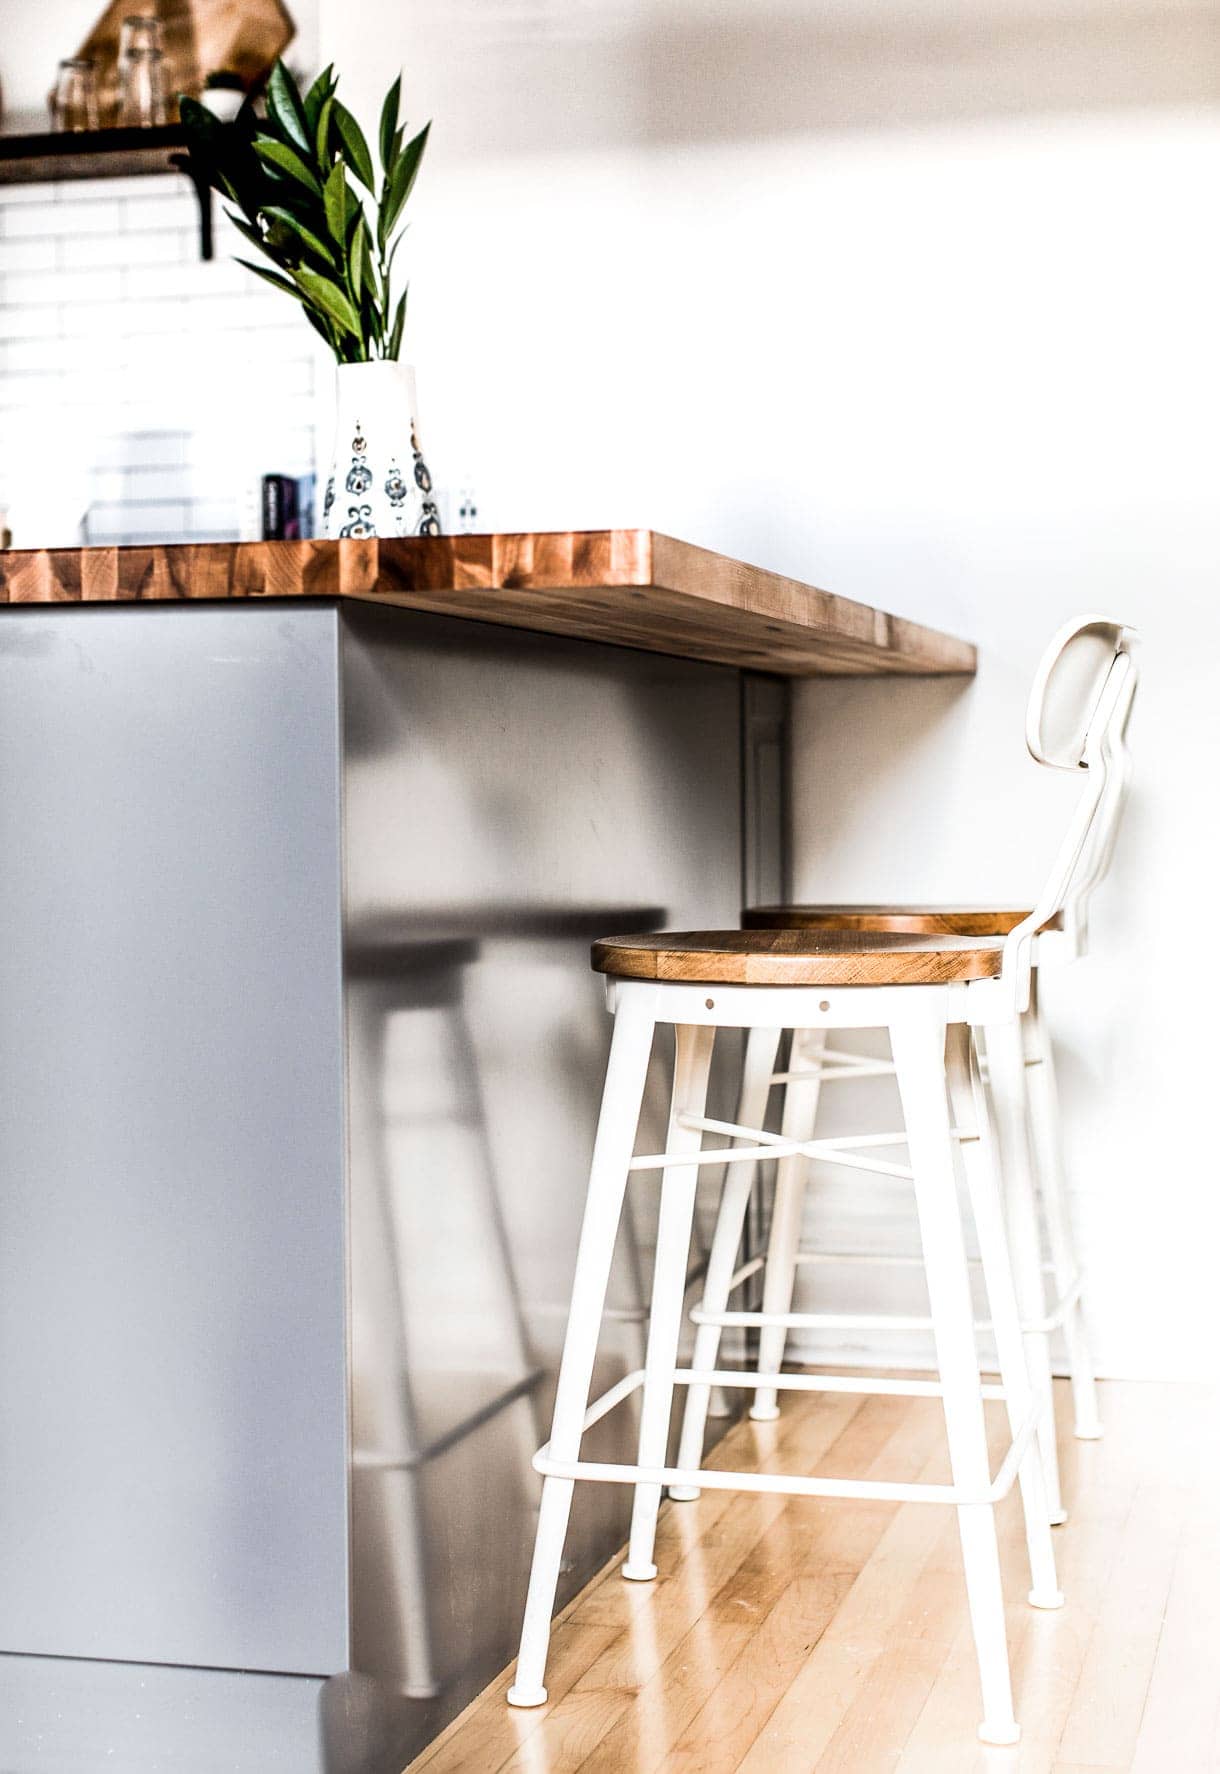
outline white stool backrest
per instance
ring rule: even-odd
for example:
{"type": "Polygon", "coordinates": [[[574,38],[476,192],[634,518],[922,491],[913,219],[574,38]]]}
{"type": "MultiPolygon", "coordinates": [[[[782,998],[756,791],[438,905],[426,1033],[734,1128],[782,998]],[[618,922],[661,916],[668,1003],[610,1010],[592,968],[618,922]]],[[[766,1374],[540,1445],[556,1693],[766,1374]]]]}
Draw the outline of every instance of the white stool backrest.
{"type": "Polygon", "coordinates": [[[1006,939],[1003,974],[1022,1008],[1028,1000],[1033,937],[1048,923],[1061,915],[1067,939],[1077,950],[1084,946],[1089,898],[1109,866],[1131,772],[1125,735],[1137,681],[1136,665],[1128,646],[1135,631],[1108,619],[1089,615],[1069,623],[1053,637],[1038,667],[1027,709],[1026,743],[1035,760],[1051,767],[1088,773],[1086,786],[1060,849],[1033,911],[1006,939]]]}

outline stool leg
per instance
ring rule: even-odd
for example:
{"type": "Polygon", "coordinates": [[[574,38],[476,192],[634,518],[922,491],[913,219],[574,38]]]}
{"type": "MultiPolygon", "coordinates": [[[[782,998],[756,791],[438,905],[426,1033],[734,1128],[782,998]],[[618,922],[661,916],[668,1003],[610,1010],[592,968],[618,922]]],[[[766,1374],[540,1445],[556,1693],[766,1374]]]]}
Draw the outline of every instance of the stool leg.
{"type": "MultiPolygon", "coordinates": [[[[762,1312],[783,1315],[791,1310],[810,1160],[800,1154],[779,1159],[764,1279],[762,1312]]],[[[787,1083],[781,1131],[786,1138],[811,1140],[815,1128],[821,1080],[821,1063],[826,1041],[825,1030],[795,1030],[792,1036],[790,1071],[808,1067],[813,1075],[806,1081],[787,1083]]],[[[783,1326],[767,1326],[760,1330],[758,1372],[762,1376],[780,1372],[788,1330],[783,1326]]],[[[753,1420],[768,1421],[779,1417],[778,1394],[774,1388],[759,1388],[749,1413],[753,1420]]]]}
{"type": "MultiPolygon", "coordinates": [[[[961,1024],[949,1029],[947,1053],[951,1100],[975,1226],[1011,1434],[1016,1436],[1026,1425],[1036,1402],[1028,1373],[1003,1215],[999,1161],[969,1030],[961,1024]]],[[[1064,1603],[1056,1578],[1054,1550],[1040,1456],[1035,1440],[1031,1443],[1021,1464],[1019,1475],[1031,1576],[1030,1605],[1053,1610],[1064,1603]]]]}
{"type": "MultiPolygon", "coordinates": [[[[1021,1317],[1025,1326],[1038,1325],[1045,1319],[1047,1307],[1042,1266],[1042,1251],[1030,1150],[1026,1074],[1020,1029],[1015,1022],[987,1026],[986,1039],[991,1097],[999,1139],[1011,1259],[1021,1317]]],[[[1025,1328],[1024,1339],[1031,1384],[1042,1401],[1038,1441],[1042,1459],[1051,1522],[1058,1525],[1067,1519],[1061,1496],[1056,1441],[1049,1337],[1045,1330],[1025,1328]]]]}
{"type": "MultiPolygon", "coordinates": [[[[897,1024],[890,1031],[910,1155],[934,1330],[953,1480],[964,1492],[985,1496],[990,1480],[969,1276],[960,1214],[946,1088],[944,1024],[928,1021],[897,1024]]],[[[1019,1734],[1013,1711],[994,1508],[984,1501],[957,1505],[967,1592],[983,1697],[982,1741],[999,1744],[1015,1743],[1019,1734]]]]}
{"type": "MultiPolygon", "coordinates": [[[[703,1132],[680,1125],[682,1115],[703,1116],[715,1030],[706,1026],[677,1026],[675,1068],[666,1151],[672,1161],[663,1172],[638,1448],[638,1464],[645,1468],[663,1466],[666,1461],[677,1358],[699,1167],[680,1160],[701,1150],[703,1132]]],[[[621,1575],[633,1581],[649,1581],[657,1575],[653,1556],[657,1515],[663,1487],[656,1483],[636,1484],[629,1547],[621,1575]]]]}
{"type": "MultiPolygon", "coordinates": [[[[1036,970],[1030,1008],[1022,1022],[1031,1130],[1057,1296],[1061,1298],[1075,1283],[1078,1267],[1066,1198],[1060,1117],[1052,1045],[1038,1005],[1036,970]]],[[[1080,1297],[1067,1311],[1064,1326],[1074,1403],[1074,1434],[1080,1439],[1099,1439],[1103,1432],[1099,1417],[1094,1370],[1080,1297]]]]}
{"type": "MultiPolygon", "coordinates": [[[[552,1423],[551,1449],[557,1460],[574,1461],[578,1457],[608,1282],[644,1090],[654,1028],[651,998],[623,991],[617,1012],[593,1156],[552,1423]]],[[[555,1596],[575,1481],[547,1476],[544,1480],[515,1680],[506,1697],[512,1706],[535,1706],[546,1702],[544,1679],[555,1596]]]]}
{"type": "MultiPolygon", "coordinates": [[[[727,1307],[730,1285],[737,1262],[757,1159],[727,1164],[701,1305],[706,1313],[723,1313],[727,1307]]],[[[736,1121],[741,1127],[762,1128],[781,1030],[756,1028],[749,1030],[736,1121]]],[[[685,1468],[697,1468],[701,1462],[710,1395],[708,1386],[688,1386],[677,1464],[685,1468]]],[[[716,1365],[722,1332],[717,1324],[702,1324],[697,1328],[692,1365],[697,1370],[713,1369],[716,1365]]],[[[692,1501],[700,1495],[698,1487],[670,1487],[669,1496],[676,1501],[692,1501]]]]}

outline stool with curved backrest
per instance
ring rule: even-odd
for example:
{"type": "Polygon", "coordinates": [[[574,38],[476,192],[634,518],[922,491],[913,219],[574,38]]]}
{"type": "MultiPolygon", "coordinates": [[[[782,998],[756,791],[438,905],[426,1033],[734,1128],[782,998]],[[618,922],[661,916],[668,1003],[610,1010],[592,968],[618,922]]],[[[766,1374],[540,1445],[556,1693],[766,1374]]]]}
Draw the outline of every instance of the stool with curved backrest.
{"type": "Polygon", "coordinates": [[[998,1106],[1011,1116],[1022,1071],[1020,1020],[1030,1003],[1033,948],[1040,930],[1070,911],[1106,855],[1106,814],[1126,775],[1119,756],[1134,674],[1121,626],[1095,622],[1069,638],[1047,674],[1047,748],[1061,685],[1091,659],[1086,692],[1075,697],[1075,729],[1056,736],[1053,761],[1085,770],[1085,789],[1036,907],[1003,938],[754,930],[611,938],[594,945],[593,966],[605,974],[615,1025],[593,1155],[550,1438],[534,1459],[544,1483],[511,1706],[541,1706],[554,1605],[575,1481],[628,1483],[635,1491],[625,1578],[646,1583],[658,1574],[653,1555],[661,1490],[688,1497],[703,1488],[955,1506],[982,1694],[981,1738],[996,1744],[1016,1741],[994,1508],[1019,1478],[1035,1607],[1060,1606],[1043,1469],[1037,1444],[1050,1404],[1031,1384],[1009,1251],[999,1172],[972,1030],[985,1031],[998,1106]],[[721,1328],[728,1321],[779,1331],[802,1321],[788,1313],[729,1314],[725,1311],[755,1172],[768,1156],[790,1171],[777,1212],[790,1227],[808,1158],[908,1180],[913,1183],[939,1373],[936,1381],[796,1374],[731,1372],[715,1368],[721,1328]],[[713,1386],[941,1398],[952,1474],[950,1484],[700,1468],[703,1428],[713,1386]],[[797,1072],[806,1052],[820,1053],[830,1029],[884,1029],[889,1037],[904,1118],[903,1130],[817,1141],[807,1114],[818,1074],[790,1082],[781,1134],[761,1127],[779,1041],[792,1032],[797,1072]],[[645,1364],[590,1404],[589,1395],[607,1286],[628,1179],[633,1172],[661,1173],[660,1213],[645,1364]],[[692,1367],[680,1370],[677,1360],[699,1169],[722,1165],[726,1175],[692,1367]],[[748,1029],[745,1097],[761,1112],[729,1124],[706,1115],[706,1097],[716,1029],[748,1029]],[[675,1028],[674,1082],[665,1152],[632,1157],[656,1028],[675,1028]],[[997,1349],[1001,1385],[981,1385],[957,1172],[966,1180],[997,1349]],[[637,1458],[628,1464],[581,1459],[582,1434],[637,1391],[642,1393],[637,1458]],[[990,1396],[1006,1403],[1012,1441],[994,1476],[991,1472],[982,1407],[990,1396]],[[687,1388],[687,1407],[676,1465],[667,1463],[674,1386],[687,1388]],[[899,1145],[907,1148],[906,1166],[878,1156],[899,1145]],[[733,1145],[704,1149],[707,1134],[733,1145]]]}
{"type": "MultiPolygon", "coordinates": [[[[1069,623],[1053,637],[1039,665],[1028,704],[1025,741],[1033,758],[1054,768],[1093,773],[1085,807],[1096,798],[1086,846],[1059,895],[1052,890],[1064,870],[1062,855],[1037,907],[870,905],[794,905],[751,908],[742,916],[745,927],[801,931],[831,940],[850,932],[966,937],[1008,937],[1023,928],[1032,934],[1029,1002],[1021,1017],[1019,1041],[1011,1031],[988,1033],[986,1062],[1004,1153],[1009,1234],[1029,1363],[1035,1386],[1051,1399],[1050,1335],[1063,1327],[1073,1390],[1075,1434],[1085,1439],[1101,1436],[1094,1377],[1082,1308],[1083,1274],[1076,1257],[1067,1205],[1052,1050],[1038,1002],[1038,969],[1075,959],[1086,951],[1090,897],[1109,867],[1129,781],[1126,729],[1137,681],[1124,626],[1090,615],[1069,623]],[[1055,1297],[1047,1300],[1045,1278],[1049,1271],[1055,1297]]],[[[719,1231],[700,1309],[695,1366],[714,1365],[721,1326],[760,1323],[758,1372],[777,1373],[791,1328],[929,1330],[930,1318],[791,1311],[796,1269],[802,1262],[892,1263],[901,1259],[879,1253],[800,1250],[799,1239],[809,1161],[797,1155],[780,1164],[767,1255],[737,1271],[737,1198],[743,1180],[724,1190],[719,1231]],[[728,1295],[761,1268],[765,1271],[761,1314],[727,1312],[728,1295]]],[[[785,1087],[784,1130],[812,1138],[822,1083],[892,1074],[894,1064],[828,1048],[815,1031],[795,1036],[787,1070],[776,1073],[774,1031],[751,1032],[737,1120],[760,1123],[773,1082],[785,1087]]],[[[1052,1522],[1066,1519],[1060,1491],[1052,1405],[1040,1437],[1052,1522]]],[[[697,1463],[704,1429],[697,1394],[690,1394],[681,1463],[697,1463]]],[[[759,1390],[751,1414],[763,1420],[778,1413],[775,1392],[759,1390]]]]}

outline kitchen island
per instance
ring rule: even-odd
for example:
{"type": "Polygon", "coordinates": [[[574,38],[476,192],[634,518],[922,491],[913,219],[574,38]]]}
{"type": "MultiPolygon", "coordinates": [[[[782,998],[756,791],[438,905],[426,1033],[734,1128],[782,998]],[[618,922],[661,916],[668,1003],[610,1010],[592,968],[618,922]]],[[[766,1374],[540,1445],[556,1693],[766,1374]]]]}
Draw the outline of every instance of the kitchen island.
{"type": "MultiPolygon", "coordinates": [[[[785,896],[786,679],[808,674],[970,674],[974,650],[952,638],[647,531],[0,553],[0,845],[10,930],[0,963],[0,1340],[0,1766],[17,1774],[69,1767],[395,1774],[511,1654],[534,1532],[531,1451],[545,1437],[609,1026],[587,945],[609,931],[733,925],[743,904],[785,896]]],[[[639,1186],[612,1284],[604,1385],[638,1360],[653,1190],[639,1186]]],[[[571,1595],[623,1538],[627,1494],[595,1485],[578,1499],[562,1596],[571,1595]]],[[[629,1426],[620,1414],[589,1438],[613,1459],[629,1426]]],[[[645,1138],[657,1139],[665,1106],[652,1095],[645,1138]]],[[[733,1053],[726,1045],[718,1090],[731,1101],[733,1053]]]]}

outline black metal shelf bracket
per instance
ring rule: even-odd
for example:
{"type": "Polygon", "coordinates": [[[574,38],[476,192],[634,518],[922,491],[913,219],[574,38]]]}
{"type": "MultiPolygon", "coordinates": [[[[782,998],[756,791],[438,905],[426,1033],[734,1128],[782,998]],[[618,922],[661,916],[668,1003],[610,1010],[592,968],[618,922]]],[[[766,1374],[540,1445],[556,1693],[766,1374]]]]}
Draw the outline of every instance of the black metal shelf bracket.
{"type": "Polygon", "coordinates": [[[170,155],[170,164],[184,173],[190,181],[195,192],[199,210],[200,244],[200,257],[207,263],[214,259],[214,226],[213,221],[212,188],[207,178],[199,170],[187,151],[170,155]]]}

